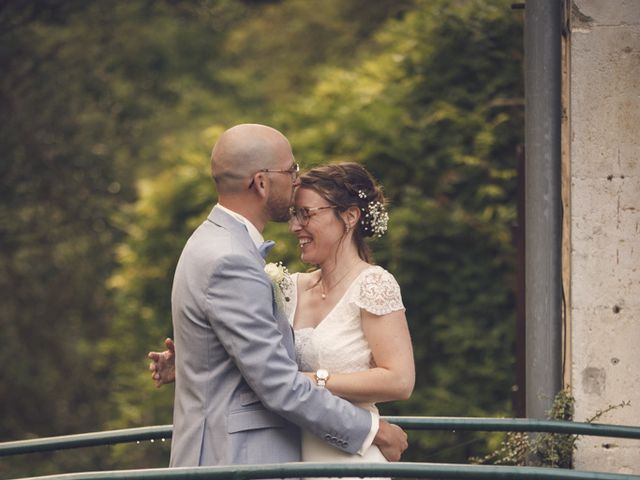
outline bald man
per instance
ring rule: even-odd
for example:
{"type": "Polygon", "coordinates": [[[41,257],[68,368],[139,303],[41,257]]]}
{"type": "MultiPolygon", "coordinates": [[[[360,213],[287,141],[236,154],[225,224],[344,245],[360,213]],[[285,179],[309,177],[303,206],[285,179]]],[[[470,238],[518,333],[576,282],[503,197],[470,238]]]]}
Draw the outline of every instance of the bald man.
{"type": "Polygon", "coordinates": [[[374,414],[332,395],[299,372],[295,361],[294,340],[289,323],[276,304],[272,284],[264,270],[265,244],[261,232],[268,221],[286,221],[298,170],[289,142],[279,131],[263,125],[242,124],[225,131],[214,146],[210,167],[218,190],[218,203],[186,243],[176,269],[172,293],[172,312],[176,351],[176,380],[173,433],[170,466],[175,467],[209,465],[273,463],[300,461],[300,427],[308,430],[335,447],[350,453],[363,452],[374,442],[390,460],[398,460],[406,445],[406,435],[398,427],[379,420],[374,414]]]}

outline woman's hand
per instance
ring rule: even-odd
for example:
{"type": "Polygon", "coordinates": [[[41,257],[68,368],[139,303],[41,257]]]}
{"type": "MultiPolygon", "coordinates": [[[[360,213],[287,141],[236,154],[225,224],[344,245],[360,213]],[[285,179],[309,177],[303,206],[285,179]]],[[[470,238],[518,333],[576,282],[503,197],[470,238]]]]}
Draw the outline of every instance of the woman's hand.
{"type": "Polygon", "coordinates": [[[151,376],[157,388],[158,387],[175,381],[175,345],[171,338],[167,338],[164,343],[167,348],[164,352],[149,352],[148,356],[152,361],[149,366],[149,370],[152,372],[151,376]]]}

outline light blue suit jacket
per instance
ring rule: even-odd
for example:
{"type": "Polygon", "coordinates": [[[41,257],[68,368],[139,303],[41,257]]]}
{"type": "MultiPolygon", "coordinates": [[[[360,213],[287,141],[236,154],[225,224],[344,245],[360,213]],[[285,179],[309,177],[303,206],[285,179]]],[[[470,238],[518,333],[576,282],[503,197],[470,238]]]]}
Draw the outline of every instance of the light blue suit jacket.
{"type": "Polygon", "coordinates": [[[300,434],[298,426],[308,430],[334,446],[350,453],[358,452],[371,428],[371,414],[317,387],[305,376],[299,373],[295,358],[293,334],[288,322],[275,303],[272,283],[264,272],[264,262],[244,225],[220,209],[214,208],[208,218],[190,237],[179,260],[175,274],[172,295],[172,310],[176,352],[176,378],[173,432],[170,467],[300,461],[300,434]]]}

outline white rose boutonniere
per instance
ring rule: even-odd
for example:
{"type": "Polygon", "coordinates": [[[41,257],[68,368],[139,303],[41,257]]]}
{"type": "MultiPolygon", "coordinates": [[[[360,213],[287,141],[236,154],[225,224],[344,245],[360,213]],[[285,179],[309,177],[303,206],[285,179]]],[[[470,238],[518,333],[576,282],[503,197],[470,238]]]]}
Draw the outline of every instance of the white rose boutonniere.
{"type": "Polygon", "coordinates": [[[264,270],[267,275],[271,280],[274,286],[275,298],[277,304],[280,308],[284,308],[285,304],[291,301],[289,294],[292,284],[292,280],[287,268],[280,262],[275,263],[269,263],[265,265],[264,270]]]}

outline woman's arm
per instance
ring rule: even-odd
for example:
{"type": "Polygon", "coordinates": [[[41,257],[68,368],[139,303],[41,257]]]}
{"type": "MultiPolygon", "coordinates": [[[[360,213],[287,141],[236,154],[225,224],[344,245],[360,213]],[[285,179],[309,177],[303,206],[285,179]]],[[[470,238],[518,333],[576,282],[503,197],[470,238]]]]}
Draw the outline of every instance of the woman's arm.
{"type": "MultiPolygon", "coordinates": [[[[354,402],[381,402],[408,399],[412,392],[415,380],[415,371],[411,340],[404,311],[398,311],[379,316],[362,309],[361,314],[363,331],[371,349],[376,366],[366,371],[347,373],[330,372],[330,376],[325,386],[334,394],[354,402]]],[[[174,348],[172,340],[168,339],[164,342],[168,349],[164,352],[150,352],[152,378],[158,387],[175,381],[174,358],[174,348]]],[[[315,381],[314,373],[308,372],[308,376],[315,381]]]]}
{"type": "MultiPolygon", "coordinates": [[[[334,394],[354,402],[381,402],[408,399],[413,391],[415,380],[415,368],[411,340],[404,311],[402,310],[379,316],[362,309],[361,314],[363,332],[369,344],[376,365],[370,369],[365,371],[349,373],[341,373],[331,372],[326,387],[334,394]]],[[[315,377],[312,372],[311,378],[315,377]]]]}

